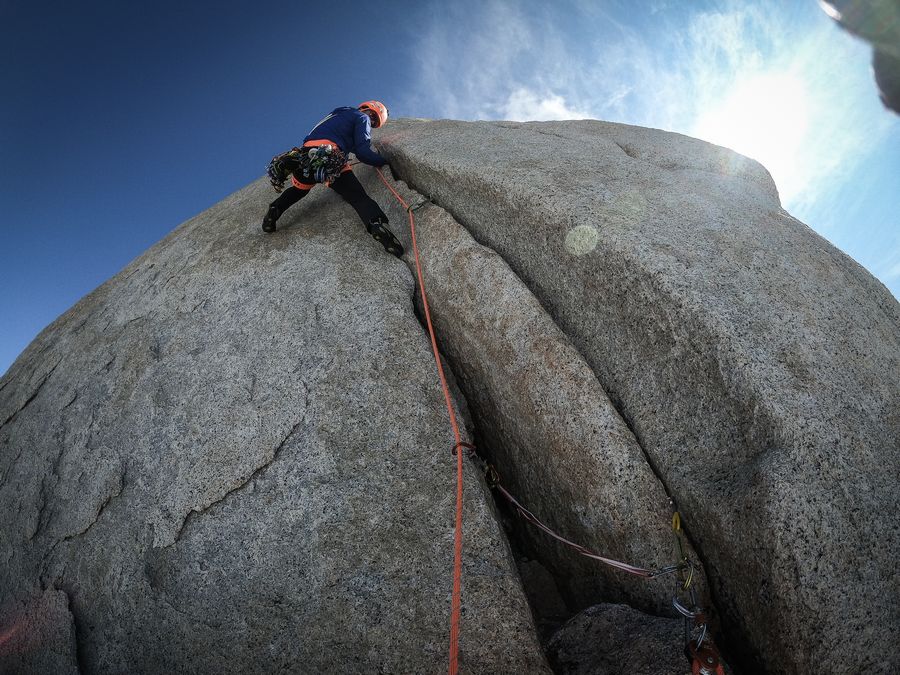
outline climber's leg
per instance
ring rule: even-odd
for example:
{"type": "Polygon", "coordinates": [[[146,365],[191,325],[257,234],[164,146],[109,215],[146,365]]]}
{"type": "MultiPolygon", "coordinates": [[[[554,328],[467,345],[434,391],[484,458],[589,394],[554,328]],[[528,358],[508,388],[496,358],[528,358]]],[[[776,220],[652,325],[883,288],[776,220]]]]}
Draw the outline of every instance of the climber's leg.
{"type": "Polygon", "coordinates": [[[336,192],[355,209],[364,225],[368,226],[374,220],[388,222],[388,218],[375,201],[368,196],[362,186],[348,166],[330,186],[336,192]]]}
{"type": "Polygon", "coordinates": [[[306,195],[312,187],[312,185],[305,189],[301,189],[295,185],[287,189],[277,198],[271,203],[265,216],[262,225],[263,232],[270,233],[276,231],[276,223],[279,217],[291,206],[296,203],[306,195]]]}
{"type": "Polygon", "coordinates": [[[376,202],[367,195],[364,189],[349,167],[345,167],[339,178],[329,185],[354,208],[366,227],[367,231],[390,253],[398,257],[403,255],[403,247],[387,227],[388,219],[376,202]]]}

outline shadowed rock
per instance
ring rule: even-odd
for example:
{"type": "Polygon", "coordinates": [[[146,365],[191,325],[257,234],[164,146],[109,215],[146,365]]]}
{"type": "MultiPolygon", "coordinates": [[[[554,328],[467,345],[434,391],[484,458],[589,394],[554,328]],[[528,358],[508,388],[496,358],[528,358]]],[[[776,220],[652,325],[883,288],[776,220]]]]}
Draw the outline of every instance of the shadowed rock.
{"type": "Polygon", "coordinates": [[[39,596],[21,599],[0,608],[0,665],[5,673],[36,673],[58,675],[77,675],[79,671],[74,627],[65,592],[48,589],[39,596]]]}
{"type": "MultiPolygon", "coordinates": [[[[272,192],[260,180],[180,227],[45,329],[0,382],[0,508],[4,525],[0,546],[0,597],[8,601],[53,586],[69,594],[83,673],[446,672],[455,498],[455,462],[450,454],[453,438],[427,339],[413,312],[411,274],[363,231],[350,207],[323,189],[285,217],[276,236],[259,233],[259,217],[272,192]]],[[[517,574],[478,477],[470,467],[466,477],[463,617],[459,660],[464,673],[546,672],[517,574]]]]}
{"type": "Polygon", "coordinates": [[[688,675],[692,670],[684,652],[684,627],[682,619],[663,618],[644,614],[626,605],[603,604],[591,607],[573,618],[554,635],[546,648],[555,672],[561,675],[615,675],[629,671],[646,675],[688,675]]]}
{"type": "Polygon", "coordinates": [[[544,123],[426,121],[402,120],[386,128],[376,141],[409,185],[449,211],[482,244],[496,251],[528,286],[591,367],[685,515],[687,529],[706,566],[733,661],[747,669],[813,673],[900,669],[900,586],[896,554],[900,470],[900,307],[887,290],[861,267],[781,209],[773,182],[761,166],[727,150],[676,134],[593,121],[544,123]]]}

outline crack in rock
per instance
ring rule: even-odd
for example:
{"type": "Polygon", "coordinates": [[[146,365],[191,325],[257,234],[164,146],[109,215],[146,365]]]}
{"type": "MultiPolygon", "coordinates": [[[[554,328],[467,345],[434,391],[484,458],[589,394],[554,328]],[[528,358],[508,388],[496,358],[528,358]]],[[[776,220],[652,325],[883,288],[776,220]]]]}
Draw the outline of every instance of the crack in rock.
{"type": "Polygon", "coordinates": [[[86,673],[91,672],[86,657],[84,649],[79,649],[80,645],[84,640],[84,632],[83,623],[77,614],[73,599],[75,596],[74,589],[67,584],[60,578],[55,581],[51,584],[45,584],[42,579],[41,586],[45,591],[49,588],[54,591],[63,593],[66,601],[66,609],[70,619],[74,636],[73,646],[75,665],[78,673],[86,673]]]}
{"type": "MultiPolygon", "coordinates": [[[[270,459],[255,469],[247,478],[243,480],[235,487],[225,492],[222,496],[205,506],[198,509],[191,509],[187,514],[178,530],[172,543],[162,547],[167,549],[178,543],[191,522],[203,515],[215,506],[221,503],[232,495],[241,491],[254,481],[257,477],[277,460],[284,446],[297,430],[308,419],[305,412],[301,419],[291,428],[275,449],[270,459]]],[[[302,382],[306,390],[306,407],[308,408],[309,391],[305,382],[302,382]]]]}
{"type": "Polygon", "coordinates": [[[62,361],[62,357],[61,357],[52,368],[46,374],[30,397],[13,413],[0,425],[0,429],[1,429],[8,424],[34,400],[38,395],[45,384],[62,361]]]}
{"type": "Polygon", "coordinates": [[[68,408],[77,400],[78,396],[78,390],[74,391],[73,395],[70,401],[63,406],[62,410],[64,410],[68,408]]]}
{"type": "Polygon", "coordinates": [[[6,482],[9,476],[12,472],[14,467],[16,466],[24,451],[24,445],[20,444],[15,458],[7,467],[0,479],[0,487],[2,487],[6,482]]]}
{"type": "MultiPolygon", "coordinates": [[[[58,546],[66,540],[59,539],[53,543],[41,557],[38,567],[38,579],[43,588],[50,585],[49,576],[52,558],[58,546]]],[[[56,575],[56,579],[53,583],[54,586],[62,582],[64,576],[65,566],[62,573],[56,575]]]]}
{"type": "MultiPolygon", "coordinates": [[[[433,199],[424,197],[417,188],[407,184],[408,188],[423,200],[413,209],[413,211],[427,204],[433,205],[449,214],[469,235],[478,244],[505,262],[510,271],[515,277],[530,293],[552,323],[568,340],[572,349],[577,353],[584,363],[588,363],[586,356],[577,348],[573,339],[559,324],[551,313],[538,298],[530,286],[515,270],[510,262],[497,250],[478,241],[469,226],[447,207],[443,206],[433,199]]],[[[631,420],[626,414],[620,402],[603,387],[604,392],[613,408],[632,434],[646,461],[657,478],[668,496],[672,499],[672,494],[668,486],[662,477],[662,473],[657,464],[650,456],[646,449],[631,420]]],[[[619,143],[615,142],[628,156],[635,157],[636,155],[629,151],[619,143]]],[[[566,138],[557,134],[542,130],[536,129],[539,133],[566,138]]],[[[442,338],[436,335],[440,353],[445,353],[441,346],[442,338]]],[[[599,375],[591,368],[592,372],[599,382],[599,375]]],[[[424,318],[419,319],[427,331],[424,318]]]]}
{"type": "MultiPolygon", "coordinates": [[[[674,493],[659,464],[651,455],[646,446],[645,441],[637,431],[631,418],[618,398],[612,395],[601,383],[599,375],[594,368],[588,366],[607,398],[612,408],[629,431],[647,465],[673,506],[677,503],[674,497],[674,493]]],[[[553,314],[538,298],[534,290],[518,273],[513,265],[497,250],[479,241],[475,236],[471,227],[452,210],[435,199],[426,198],[423,203],[432,204],[447,213],[468,233],[471,238],[483,248],[491,252],[505,262],[510,272],[529,292],[551,322],[568,341],[570,346],[586,365],[590,362],[577,346],[575,341],[557,321],[553,314]]],[[[700,548],[698,540],[692,536],[685,525],[685,534],[699,560],[704,573],[709,567],[708,558],[700,548]]],[[[435,336],[443,361],[446,345],[442,335],[435,336]]],[[[637,155],[619,143],[613,142],[629,157],[637,158],[637,155]]],[[[422,194],[417,187],[407,183],[407,188],[422,199],[422,194]]],[[[418,305],[416,305],[416,315],[423,327],[427,331],[424,316],[420,316],[418,305]]],[[[559,135],[537,129],[538,132],[547,135],[557,136],[559,135]]],[[[713,595],[713,605],[719,610],[717,598],[713,595]]],[[[713,593],[712,584],[706,583],[707,588],[713,593]]]]}
{"type": "Polygon", "coordinates": [[[638,155],[634,150],[629,147],[622,144],[616,141],[612,142],[618,147],[628,156],[634,159],[641,159],[638,155]]]}
{"type": "Polygon", "coordinates": [[[204,310],[209,301],[209,298],[206,298],[192,307],[192,308],[189,313],[193,313],[199,308],[203,308],[204,310]]]}
{"type": "Polygon", "coordinates": [[[570,137],[562,134],[551,132],[547,130],[536,127],[527,127],[531,131],[535,131],[541,134],[558,138],[565,140],[574,140],[570,137]]]}
{"type": "Polygon", "coordinates": [[[105,499],[100,505],[93,519],[82,531],[75,534],[65,536],[62,540],[67,542],[77,538],[85,536],[88,532],[99,520],[104,512],[114,499],[121,495],[126,485],[125,481],[127,470],[123,468],[118,481],[118,490],[109,493],[105,499]]]}
{"type": "Polygon", "coordinates": [[[171,281],[176,278],[180,277],[182,272],[190,266],[193,265],[200,256],[196,254],[189,257],[187,261],[175,272],[170,275],[162,285],[161,288],[166,288],[171,281]]]}
{"type": "Polygon", "coordinates": [[[213,624],[204,618],[199,616],[196,616],[184,610],[177,608],[168,598],[164,592],[161,592],[154,598],[160,601],[176,613],[190,620],[191,623],[199,623],[215,631],[221,630],[221,624],[213,624]]]}

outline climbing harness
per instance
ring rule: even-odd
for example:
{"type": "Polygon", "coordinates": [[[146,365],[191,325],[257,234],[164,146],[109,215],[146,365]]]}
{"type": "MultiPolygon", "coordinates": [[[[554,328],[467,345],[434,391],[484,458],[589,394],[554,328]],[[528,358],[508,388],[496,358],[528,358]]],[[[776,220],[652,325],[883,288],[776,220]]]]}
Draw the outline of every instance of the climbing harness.
{"type": "Polygon", "coordinates": [[[272,158],[267,168],[267,173],[271,183],[276,192],[281,192],[288,177],[292,176],[295,186],[310,186],[316,183],[329,184],[338,178],[342,172],[348,167],[346,154],[333,142],[323,139],[306,141],[302,148],[295,147],[288,151],[272,158]],[[297,177],[302,177],[306,182],[298,181],[297,177]]]}
{"type": "Polygon", "coordinates": [[[380,169],[376,168],[377,173],[385,185],[408,213],[416,271],[429,335],[455,439],[451,454],[456,458],[457,472],[457,484],[454,552],[453,587],[451,602],[451,617],[449,675],[456,675],[458,671],[458,644],[460,613],[463,477],[462,450],[466,450],[469,458],[482,472],[488,486],[506,499],[524,519],[550,536],[581,554],[624,572],[647,579],[678,573],[680,577],[677,594],[673,597],[673,606],[685,619],[686,653],[692,664],[692,675],[724,675],[720,657],[708,633],[707,618],[697,601],[694,581],[698,569],[686,554],[679,511],[675,511],[672,518],[672,526],[680,557],[679,562],[653,570],[632,565],[603,556],[556,533],[517,500],[503,486],[496,468],[477,453],[475,445],[462,441],[440,357],[430,312],[418,250],[413,209],[388,182],[380,169]],[[678,598],[678,593],[688,593],[689,605],[685,606],[678,598]]]}
{"type": "Polygon", "coordinates": [[[326,140],[312,140],[305,143],[300,154],[300,173],[302,177],[316,183],[330,183],[337,179],[347,163],[346,156],[337,145],[326,140]]]}

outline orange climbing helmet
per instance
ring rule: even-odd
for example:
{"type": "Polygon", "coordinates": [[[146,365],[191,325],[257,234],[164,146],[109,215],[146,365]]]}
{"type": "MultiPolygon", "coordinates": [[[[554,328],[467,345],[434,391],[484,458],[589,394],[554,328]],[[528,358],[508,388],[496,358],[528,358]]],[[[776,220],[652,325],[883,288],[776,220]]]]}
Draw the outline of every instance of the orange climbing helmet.
{"type": "Polygon", "coordinates": [[[382,103],[375,100],[370,100],[359,105],[358,109],[369,115],[372,122],[372,128],[378,128],[384,126],[388,118],[388,108],[382,103]]]}

